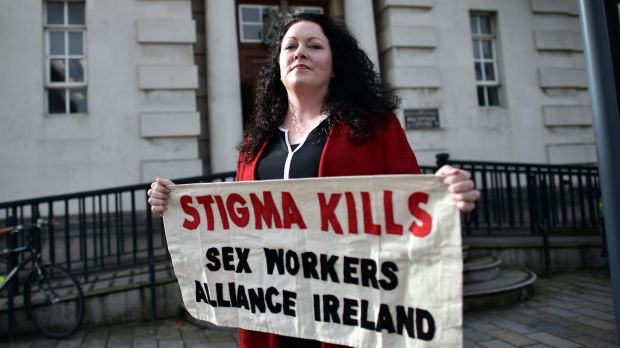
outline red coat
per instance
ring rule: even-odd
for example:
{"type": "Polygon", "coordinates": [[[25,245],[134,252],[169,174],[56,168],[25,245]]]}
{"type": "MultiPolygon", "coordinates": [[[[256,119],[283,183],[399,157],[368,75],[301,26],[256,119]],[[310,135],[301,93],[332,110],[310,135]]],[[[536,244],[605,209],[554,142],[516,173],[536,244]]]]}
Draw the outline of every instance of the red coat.
{"type": "MultiPolygon", "coordinates": [[[[392,114],[390,119],[385,127],[380,129],[374,137],[360,145],[353,144],[348,135],[349,128],[342,124],[333,124],[325,145],[320,159],[318,177],[394,174],[420,174],[421,172],[414,154],[408,142],[405,134],[396,116],[392,114]]],[[[273,334],[239,329],[239,348],[280,348],[279,336],[273,334]]],[[[255,171],[258,161],[266,147],[267,141],[252,161],[244,164],[240,157],[237,170],[237,181],[250,181],[255,179],[255,171]]],[[[322,348],[335,348],[344,346],[327,343],[322,343],[322,348]]]]}

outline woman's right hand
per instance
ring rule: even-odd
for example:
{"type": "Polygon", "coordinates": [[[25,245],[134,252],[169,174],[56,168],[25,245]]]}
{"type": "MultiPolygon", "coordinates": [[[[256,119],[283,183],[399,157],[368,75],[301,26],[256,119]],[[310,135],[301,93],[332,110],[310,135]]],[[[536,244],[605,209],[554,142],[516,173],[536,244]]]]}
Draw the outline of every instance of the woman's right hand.
{"type": "Polygon", "coordinates": [[[157,177],[155,181],[151,185],[151,189],[148,190],[147,193],[149,197],[148,201],[151,206],[151,211],[162,216],[164,212],[167,208],[170,189],[166,186],[175,184],[170,179],[164,179],[157,177]]]}

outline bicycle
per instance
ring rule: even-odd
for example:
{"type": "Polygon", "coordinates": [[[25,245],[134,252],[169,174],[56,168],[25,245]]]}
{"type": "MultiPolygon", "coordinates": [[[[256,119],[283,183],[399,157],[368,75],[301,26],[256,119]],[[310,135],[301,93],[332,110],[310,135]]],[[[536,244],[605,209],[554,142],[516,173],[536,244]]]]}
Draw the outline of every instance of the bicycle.
{"type": "MultiPolygon", "coordinates": [[[[32,264],[31,270],[25,281],[23,292],[23,299],[27,315],[37,329],[47,336],[54,338],[65,338],[76,332],[81,326],[84,316],[84,296],[80,285],[68,271],[57,265],[43,263],[40,251],[33,239],[38,237],[42,225],[49,224],[44,219],[38,219],[35,225],[30,228],[26,245],[9,248],[0,251],[0,256],[18,255],[24,253],[29,253],[29,257],[24,257],[6,276],[0,287],[0,293],[18,279],[18,274],[28,263],[32,264]]],[[[0,228],[0,234],[16,234],[25,230],[22,225],[0,228]]]]}

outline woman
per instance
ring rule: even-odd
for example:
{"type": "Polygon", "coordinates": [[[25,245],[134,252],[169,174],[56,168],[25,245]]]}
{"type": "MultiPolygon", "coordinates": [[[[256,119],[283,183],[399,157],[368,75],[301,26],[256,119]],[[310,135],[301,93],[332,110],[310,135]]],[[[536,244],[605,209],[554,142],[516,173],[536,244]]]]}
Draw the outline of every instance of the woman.
{"type": "MultiPolygon", "coordinates": [[[[302,13],[286,19],[276,27],[277,39],[271,49],[271,54],[260,75],[254,117],[246,128],[239,155],[237,177],[238,181],[272,179],[356,175],[407,174],[420,174],[420,169],[400,124],[393,112],[400,102],[390,86],[384,83],[374,71],[372,63],[345,28],[326,16],[302,13]]],[[[479,194],[465,171],[444,165],[436,174],[445,177],[444,182],[453,196],[454,206],[465,213],[473,210],[479,194]]],[[[239,329],[239,347],[336,347],[336,345],[239,329]]],[[[166,209],[170,180],[157,178],[149,192],[152,212],[161,214],[166,209]]]]}

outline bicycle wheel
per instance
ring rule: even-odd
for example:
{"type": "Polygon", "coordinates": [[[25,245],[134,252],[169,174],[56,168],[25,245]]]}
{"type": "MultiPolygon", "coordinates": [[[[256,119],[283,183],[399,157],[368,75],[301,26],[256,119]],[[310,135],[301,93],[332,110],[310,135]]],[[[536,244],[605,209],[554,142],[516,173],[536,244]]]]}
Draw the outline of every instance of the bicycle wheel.
{"type": "Polygon", "coordinates": [[[64,269],[55,265],[42,265],[39,272],[35,269],[31,272],[26,282],[24,290],[24,300],[29,318],[38,329],[47,336],[54,338],[64,338],[76,332],[81,326],[84,315],[84,299],[81,287],[74,277],[64,269]]]}

